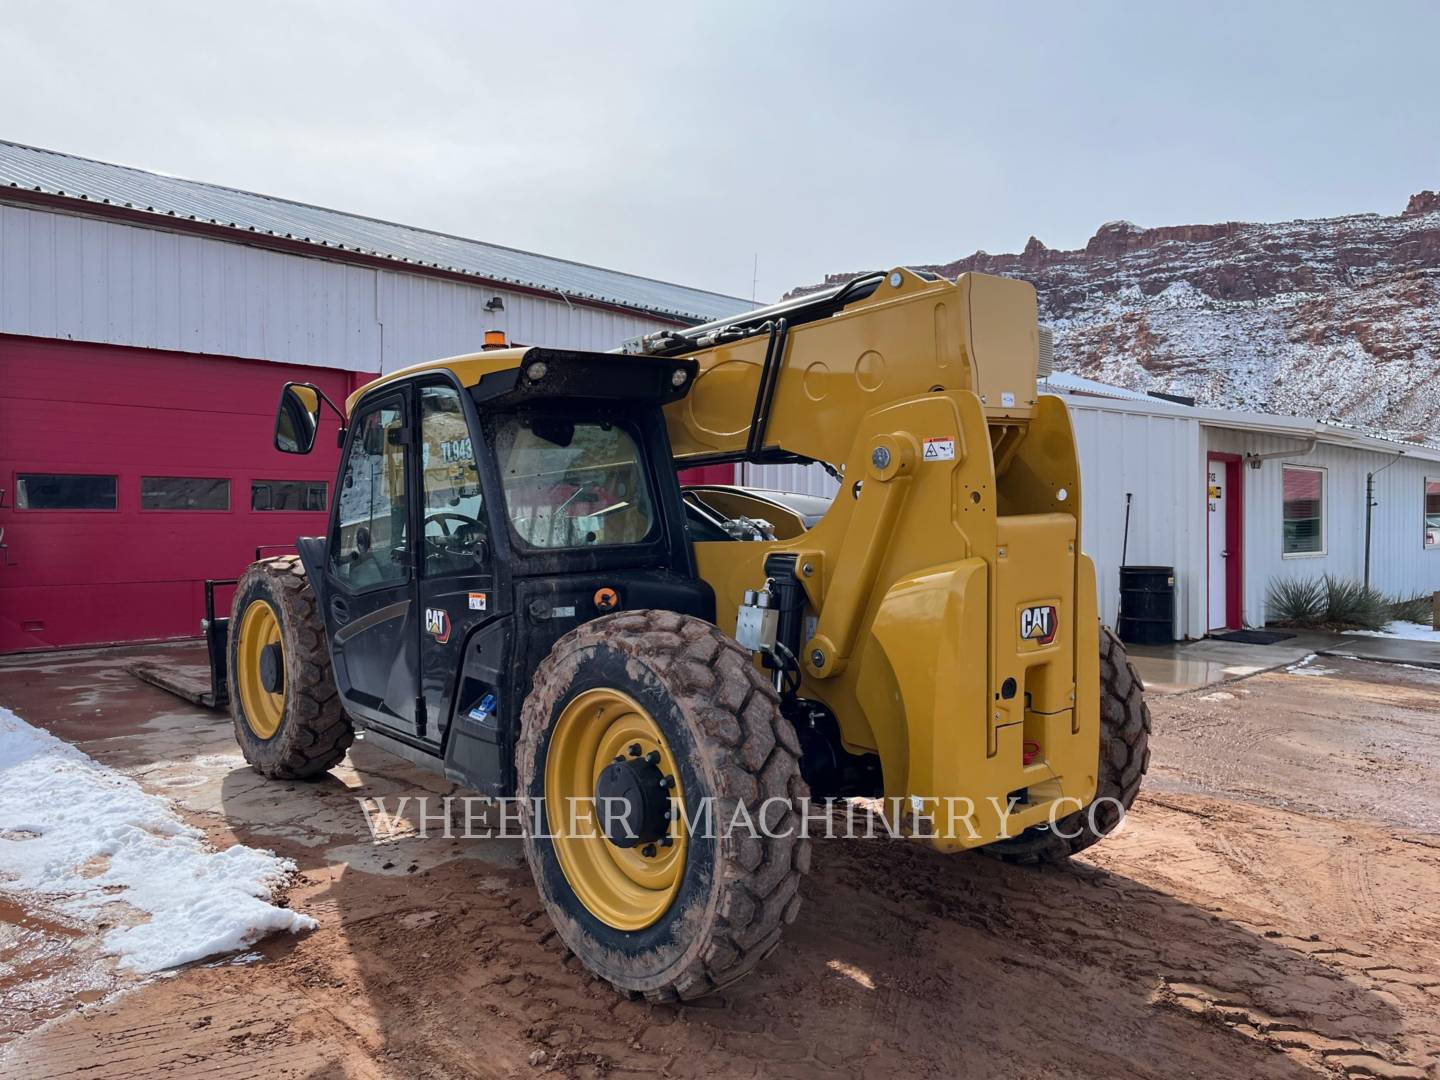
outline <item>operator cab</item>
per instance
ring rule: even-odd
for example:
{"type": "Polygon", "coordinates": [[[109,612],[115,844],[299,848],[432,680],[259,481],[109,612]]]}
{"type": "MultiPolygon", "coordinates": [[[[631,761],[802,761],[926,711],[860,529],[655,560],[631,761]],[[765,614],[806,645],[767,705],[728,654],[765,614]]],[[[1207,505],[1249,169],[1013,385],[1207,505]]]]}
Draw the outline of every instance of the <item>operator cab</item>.
{"type": "MultiPolygon", "coordinates": [[[[386,748],[425,764],[443,762],[446,774],[490,795],[514,793],[514,735],[534,668],[563,634],[591,618],[617,610],[660,608],[715,620],[713,590],[698,577],[661,407],[685,393],[696,370],[693,362],[531,348],[497,350],[404,369],[352,395],[327,537],[296,542],[326,626],[336,683],[347,712],[386,748]]],[[[302,383],[283,390],[274,445],[283,452],[308,453],[320,427],[321,392],[302,383]]]]}

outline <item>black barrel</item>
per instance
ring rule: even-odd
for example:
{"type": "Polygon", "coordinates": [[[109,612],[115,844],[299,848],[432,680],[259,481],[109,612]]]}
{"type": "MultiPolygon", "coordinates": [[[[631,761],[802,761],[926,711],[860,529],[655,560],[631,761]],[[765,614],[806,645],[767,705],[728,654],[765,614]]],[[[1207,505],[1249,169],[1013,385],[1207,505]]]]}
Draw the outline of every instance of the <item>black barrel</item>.
{"type": "Polygon", "coordinates": [[[1174,640],[1175,588],[1174,568],[1170,566],[1121,566],[1120,572],[1121,604],[1117,630],[1121,640],[1128,644],[1168,644],[1174,640]]]}

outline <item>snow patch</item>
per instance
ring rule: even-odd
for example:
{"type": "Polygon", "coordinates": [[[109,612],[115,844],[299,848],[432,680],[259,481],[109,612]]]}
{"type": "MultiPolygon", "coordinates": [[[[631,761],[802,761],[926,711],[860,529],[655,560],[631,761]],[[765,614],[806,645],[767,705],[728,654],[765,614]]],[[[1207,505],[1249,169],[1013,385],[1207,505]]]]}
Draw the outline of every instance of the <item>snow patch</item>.
{"type": "Polygon", "coordinates": [[[1337,673],[1338,669],[1328,668],[1321,666],[1311,666],[1317,658],[1317,654],[1311,653],[1295,663],[1285,668],[1285,672],[1289,674],[1309,676],[1324,676],[1337,673]]]}
{"type": "Polygon", "coordinates": [[[1344,633],[1358,636],[1381,637],[1420,641],[1440,642],[1440,632],[1422,624],[1400,620],[1388,622],[1381,630],[1349,630],[1344,633]]]}
{"type": "Polygon", "coordinates": [[[201,832],[180,820],[169,801],[144,792],[134,780],[96,762],[75,747],[27,723],[10,710],[0,706],[0,890],[45,894],[59,910],[88,922],[119,921],[105,909],[118,902],[149,915],[148,921],[113,928],[103,937],[103,952],[118,957],[120,966],[151,973],[246,947],[270,932],[315,929],[313,918],[270,904],[271,896],[297,870],[293,861],[238,844],[219,852],[208,846],[201,832]]]}

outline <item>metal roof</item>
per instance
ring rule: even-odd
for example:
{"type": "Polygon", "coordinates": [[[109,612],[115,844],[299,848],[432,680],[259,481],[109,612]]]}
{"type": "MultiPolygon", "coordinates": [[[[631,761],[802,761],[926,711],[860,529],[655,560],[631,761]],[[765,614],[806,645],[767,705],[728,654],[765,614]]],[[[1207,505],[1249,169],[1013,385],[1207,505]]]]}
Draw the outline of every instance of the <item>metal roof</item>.
{"type": "Polygon", "coordinates": [[[1195,421],[1202,427],[1255,432],[1301,440],[1314,439],[1323,443],[1440,462],[1440,446],[1397,439],[1384,433],[1372,431],[1339,422],[1300,416],[1288,416],[1219,407],[1189,407],[1160,399],[1141,396],[1134,399],[1071,394],[1066,393],[1068,407],[1159,416],[1195,421]]]}
{"type": "Polygon", "coordinates": [[[155,215],[171,227],[190,221],[313,245],[318,249],[354,253],[396,261],[398,265],[442,270],[505,284],[555,293],[578,302],[593,301],[692,322],[704,322],[754,308],[753,301],[303,203],[109,163],[0,140],[0,199],[9,187],[155,215]]]}
{"type": "Polygon", "coordinates": [[[1130,400],[1151,401],[1157,400],[1151,395],[1101,382],[1062,371],[1053,371],[1041,380],[1041,389],[1043,393],[1047,390],[1062,393],[1130,400]]]}

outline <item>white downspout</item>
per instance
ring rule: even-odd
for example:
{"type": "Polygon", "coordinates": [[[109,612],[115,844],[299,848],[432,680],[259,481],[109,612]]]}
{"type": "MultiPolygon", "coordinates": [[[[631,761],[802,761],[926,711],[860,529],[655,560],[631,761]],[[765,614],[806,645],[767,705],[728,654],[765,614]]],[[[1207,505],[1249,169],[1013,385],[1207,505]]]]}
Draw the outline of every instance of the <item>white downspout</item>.
{"type": "Polygon", "coordinates": [[[1302,447],[1264,453],[1255,453],[1247,452],[1244,456],[1246,463],[1253,469],[1260,469],[1264,461],[1281,458],[1298,457],[1307,455],[1315,449],[1319,437],[1312,436],[1304,439],[1302,447]]]}

